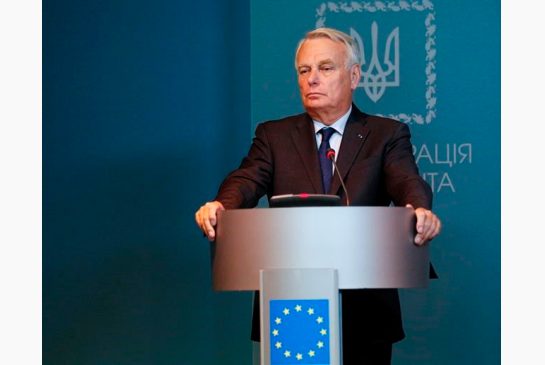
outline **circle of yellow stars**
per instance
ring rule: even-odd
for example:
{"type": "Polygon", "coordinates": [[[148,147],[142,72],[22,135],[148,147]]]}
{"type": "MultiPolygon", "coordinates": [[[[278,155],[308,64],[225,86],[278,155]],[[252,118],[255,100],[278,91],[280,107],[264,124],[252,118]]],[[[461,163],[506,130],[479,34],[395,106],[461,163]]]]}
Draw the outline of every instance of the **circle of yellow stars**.
{"type": "MultiPolygon", "coordinates": [[[[313,349],[311,349],[305,354],[298,352],[294,355],[297,360],[303,360],[306,354],[310,359],[316,355],[316,351],[313,349]]],[[[271,342],[274,341],[274,337],[280,336],[280,332],[276,327],[272,331],[272,337],[271,342]]],[[[280,350],[284,347],[281,341],[276,341],[274,345],[276,349],[280,350]]],[[[317,341],[316,346],[317,350],[322,349],[325,345],[324,341],[317,341]]],[[[292,351],[286,349],[283,353],[284,357],[288,358],[292,357],[292,351]]],[[[313,307],[309,307],[306,311],[310,317],[311,316],[315,315],[315,311],[313,307]]],[[[322,324],[324,321],[323,317],[317,315],[315,320],[318,324],[322,324]]],[[[302,305],[296,305],[293,309],[297,312],[302,312],[303,310],[302,305]]],[[[276,317],[274,321],[276,325],[282,325],[282,318],[276,317]]],[[[321,328],[319,332],[321,336],[327,336],[327,329],[321,328]]],[[[290,309],[286,307],[282,312],[284,316],[290,315],[290,309]]]]}

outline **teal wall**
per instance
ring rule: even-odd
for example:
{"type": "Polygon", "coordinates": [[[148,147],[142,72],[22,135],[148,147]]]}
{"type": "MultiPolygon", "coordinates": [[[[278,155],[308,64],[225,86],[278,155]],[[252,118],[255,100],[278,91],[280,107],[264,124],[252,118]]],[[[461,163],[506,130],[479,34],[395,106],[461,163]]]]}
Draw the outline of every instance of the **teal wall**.
{"type": "Polygon", "coordinates": [[[251,359],[250,330],[251,295],[247,293],[214,293],[211,288],[209,246],[199,233],[193,221],[194,212],[202,202],[213,197],[221,178],[239,162],[249,145],[249,3],[216,1],[206,3],[170,1],[46,1],[43,5],[43,363],[53,365],[66,364],[249,364],[251,359]]]}
{"type": "MultiPolygon", "coordinates": [[[[251,293],[214,293],[210,287],[209,246],[195,227],[192,215],[202,202],[212,198],[223,176],[236,166],[248,148],[256,122],[301,111],[291,57],[298,39],[317,22],[321,1],[209,1],[205,3],[167,0],[151,3],[140,1],[55,1],[43,3],[43,364],[251,364],[250,324],[251,293]]],[[[499,363],[500,353],[500,62],[499,1],[414,2],[433,5],[436,57],[435,116],[429,124],[409,121],[421,170],[435,187],[435,209],[444,221],[444,233],[432,243],[432,258],[441,278],[425,289],[402,291],[407,339],[394,347],[394,364],[422,364],[499,363]]],[[[359,89],[355,100],[365,112],[426,114],[424,79],[423,24],[430,9],[396,14],[392,11],[326,12],[325,24],[343,28],[356,14],[364,25],[376,16],[380,25],[400,25],[402,88],[386,90],[385,98],[372,104],[359,89]]]]}

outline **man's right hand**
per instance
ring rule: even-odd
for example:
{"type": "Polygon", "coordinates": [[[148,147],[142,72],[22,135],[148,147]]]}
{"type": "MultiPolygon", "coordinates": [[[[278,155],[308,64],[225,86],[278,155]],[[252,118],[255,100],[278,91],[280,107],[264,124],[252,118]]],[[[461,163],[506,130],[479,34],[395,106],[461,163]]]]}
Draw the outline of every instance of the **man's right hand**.
{"type": "Polygon", "coordinates": [[[199,209],[195,214],[195,219],[198,226],[211,242],[215,240],[215,228],[217,221],[217,212],[225,209],[222,204],[218,201],[211,201],[213,202],[208,202],[199,208],[199,209]]]}

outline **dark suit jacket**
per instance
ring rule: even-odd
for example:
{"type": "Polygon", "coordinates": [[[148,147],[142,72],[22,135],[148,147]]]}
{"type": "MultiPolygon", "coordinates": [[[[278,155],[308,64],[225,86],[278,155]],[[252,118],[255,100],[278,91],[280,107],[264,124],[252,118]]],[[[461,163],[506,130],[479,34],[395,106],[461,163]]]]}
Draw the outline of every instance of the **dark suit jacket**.
{"type": "MultiPolygon", "coordinates": [[[[404,124],[395,120],[364,114],[354,104],[346,125],[337,159],[337,166],[344,179],[352,206],[387,206],[392,203],[399,207],[409,203],[416,207],[431,209],[432,195],[430,187],[419,175],[412,151],[409,128],[404,124]]],[[[216,199],[227,209],[254,207],[265,193],[269,198],[274,195],[295,193],[323,193],[315,133],[312,121],[309,115],[305,113],[258,125],[251,148],[238,169],[229,174],[221,185],[216,199]]],[[[385,289],[381,290],[343,290],[342,299],[343,323],[343,341],[395,342],[404,338],[398,294],[397,290],[385,289]]],[[[338,195],[345,199],[339,179],[335,173],[329,193],[338,195]]],[[[259,315],[255,310],[252,339],[259,339],[259,315]]]]}

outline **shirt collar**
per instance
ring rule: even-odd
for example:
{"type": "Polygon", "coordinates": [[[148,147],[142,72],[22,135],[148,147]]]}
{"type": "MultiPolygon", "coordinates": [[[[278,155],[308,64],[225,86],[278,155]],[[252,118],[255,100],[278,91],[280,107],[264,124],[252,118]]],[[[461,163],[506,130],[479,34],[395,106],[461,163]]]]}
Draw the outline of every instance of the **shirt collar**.
{"type": "Polygon", "coordinates": [[[333,128],[342,136],[344,132],[348,118],[352,110],[352,106],[350,106],[349,110],[342,116],[336,121],[332,124],[328,126],[318,121],[314,120],[313,121],[315,133],[318,133],[321,129],[329,127],[333,128]]]}

